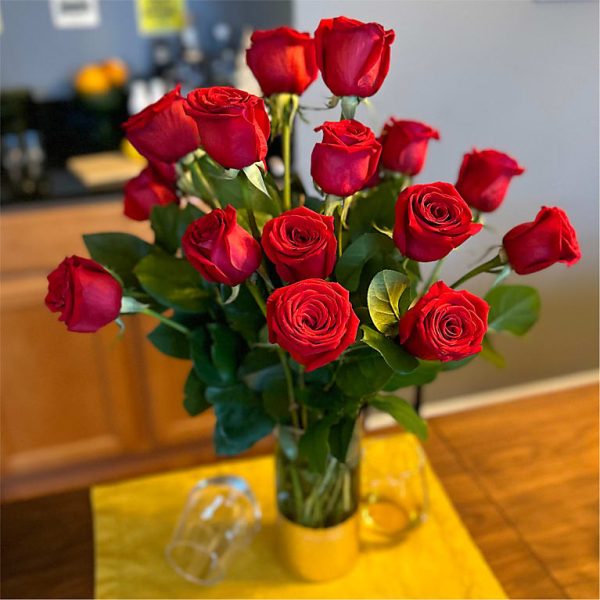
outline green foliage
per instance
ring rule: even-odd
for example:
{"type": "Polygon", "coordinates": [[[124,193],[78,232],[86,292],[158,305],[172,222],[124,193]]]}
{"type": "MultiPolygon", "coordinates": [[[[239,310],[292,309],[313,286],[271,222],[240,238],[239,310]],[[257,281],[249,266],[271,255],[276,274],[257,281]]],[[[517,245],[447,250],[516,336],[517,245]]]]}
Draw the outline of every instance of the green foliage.
{"type": "Polygon", "coordinates": [[[389,265],[389,259],[396,255],[400,257],[393,242],[389,237],[379,233],[364,233],[347,247],[337,264],[335,271],[337,281],[352,292],[358,290],[361,280],[361,275],[368,262],[373,270],[373,261],[376,267],[376,273],[389,265]]]}
{"type": "Polygon", "coordinates": [[[336,374],[335,384],[345,395],[354,398],[361,398],[377,392],[389,381],[394,372],[378,352],[367,346],[361,346],[345,357],[336,374]]]}
{"type": "Polygon", "coordinates": [[[488,324],[489,329],[496,331],[507,331],[516,335],[523,335],[532,327],[539,318],[540,306],[539,293],[533,287],[517,285],[501,285],[491,290],[484,298],[490,305],[488,324]]]}
{"type": "Polygon", "coordinates": [[[196,416],[210,407],[209,403],[205,397],[206,386],[204,384],[198,377],[193,369],[191,369],[186,381],[184,388],[184,397],[183,406],[190,416],[196,416]]]}
{"type": "Polygon", "coordinates": [[[271,432],[274,425],[272,418],[264,411],[259,397],[243,384],[237,384],[227,387],[209,387],[206,391],[206,398],[214,407],[217,422],[215,427],[214,438],[215,449],[219,455],[234,455],[246,450],[271,432]]]}
{"type": "Polygon", "coordinates": [[[182,237],[189,224],[195,220],[203,216],[203,213],[195,207],[189,204],[182,210],[175,202],[164,206],[157,206],[153,207],[150,218],[151,226],[155,234],[155,244],[170,254],[174,254],[180,246],[182,237]]]}
{"type": "Polygon", "coordinates": [[[323,473],[327,465],[327,461],[329,453],[329,436],[332,423],[332,418],[324,418],[308,426],[300,440],[298,446],[299,455],[307,460],[309,465],[310,469],[319,473],[323,473]]]}
{"type": "Polygon", "coordinates": [[[353,201],[348,220],[350,239],[354,240],[364,233],[372,232],[374,227],[378,229],[393,230],[395,218],[395,203],[400,190],[400,180],[393,179],[365,192],[361,192],[353,201]]]}
{"type": "MultiPolygon", "coordinates": [[[[388,270],[383,270],[374,277],[369,286],[367,297],[368,307],[371,321],[380,332],[388,336],[395,336],[398,332],[398,322],[400,318],[400,299],[405,292],[410,291],[410,282],[407,276],[396,271],[388,270]]],[[[410,297],[410,293],[406,295],[410,297]]]]}
{"type": "Polygon", "coordinates": [[[175,358],[190,359],[190,346],[188,338],[184,333],[180,332],[165,324],[161,323],[147,335],[149,340],[158,350],[167,355],[175,358]]]}
{"type": "Polygon", "coordinates": [[[419,365],[414,371],[408,374],[401,374],[395,373],[383,388],[383,391],[389,392],[408,387],[425,385],[435,380],[442,367],[441,362],[431,361],[425,361],[419,360],[419,365]]]}
{"type": "Polygon", "coordinates": [[[238,381],[237,372],[244,350],[244,343],[238,335],[221,323],[211,323],[204,327],[200,327],[194,330],[190,336],[191,356],[196,373],[208,386],[225,386],[233,384],[238,381]]]}
{"type": "Polygon", "coordinates": [[[139,288],[139,284],[134,272],[135,266],[152,251],[152,246],[143,240],[133,235],[122,233],[98,233],[84,235],[83,239],[91,258],[115,273],[122,281],[125,289],[139,288]]]}
{"type": "Polygon", "coordinates": [[[355,418],[348,417],[346,416],[330,427],[328,443],[330,452],[339,462],[346,462],[349,447],[356,424],[355,418]]]}
{"type": "Polygon", "coordinates": [[[422,440],[427,439],[427,424],[414,410],[406,401],[395,396],[389,396],[379,395],[368,400],[370,405],[388,414],[406,430],[414,434],[422,440]]]}
{"type": "Polygon", "coordinates": [[[187,261],[173,257],[155,248],[152,252],[143,258],[135,267],[134,272],[146,292],[163,305],[185,312],[204,312],[210,304],[211,300],[209,291],[205,287],[205,283],[199,274],[187,261]]]}
{"type": "Polygon", "coordinates": [[[276,421],[280,422],[289,418],[289,399],[287,383],[282,369],[276,371],[273,375],[263,380],[262,393],[263,404],[266,412],[276,421]]]}
{"type": "Polygon", "coordinates": [[[495,349],[488,334],[483,338],[482,350],[479,355],[481,358],[489,362],[495,366],[499,368],[504,368],[506,364],[505,358],[495,349]]]}
{"type": "Polygon", "coordinates": [[[419,364],[416,358],[407,352],[396,342],[374,330],[364,325],[361,328],[363,332],[363,336],[362,341],[375,350],[381,355],[387,364],[395,373],[402,374],[406,374],[415,370],[419,364]]]}
{"type": "Polygon", "coordinates": [[[227,322],[233,330],[240,334],[250,343],[256,342],[258,339],[259,332],[266,322],[263,314],[245,285],[241,285],[238,296],[235,301],[222,307],[227,322]]]}

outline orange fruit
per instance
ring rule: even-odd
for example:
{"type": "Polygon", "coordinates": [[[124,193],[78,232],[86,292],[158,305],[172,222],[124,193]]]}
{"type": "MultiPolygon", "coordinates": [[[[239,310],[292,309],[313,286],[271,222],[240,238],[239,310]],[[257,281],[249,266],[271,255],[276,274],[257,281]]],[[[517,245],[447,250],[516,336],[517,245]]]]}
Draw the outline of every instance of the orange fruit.
{"type": "Polygon", "coordinates": [[[102,66],[107,77],[113,86],[118,87],[122,87],[127,81],[129,74],[127,65],[121,60],[117,58],[110,58],[103,63],[102,66]]]}
{"type": "Polygon", "coordinates": [[[94,64],[90,64],[81,68],[76,74],[74,83],[76,91],[82,95],[99,95],[108,93],[112,86],[110,81],[103,67],[94,64]]]}

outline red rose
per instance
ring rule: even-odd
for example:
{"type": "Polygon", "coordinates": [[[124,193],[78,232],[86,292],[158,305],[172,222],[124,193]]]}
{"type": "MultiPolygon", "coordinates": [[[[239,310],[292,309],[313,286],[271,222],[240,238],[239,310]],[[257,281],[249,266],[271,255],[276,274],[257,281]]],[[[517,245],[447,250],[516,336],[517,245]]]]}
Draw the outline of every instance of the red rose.
{"type": "Polygon", "coordinates": [[[225,210],[217,209],[191,223],[186,230],[182,239],[182,249],[188,261],[208,282],[221,283],[231,286],[239,285],[255,272],[260,264],[262,256],[260,246],[253,237],[237,224],[237,211],[229,204],[225,210]]]}
{"type": "Polygon", "coordinates": [[[472,212],[452,184],[441,182],[413,185],[401,192],[396,203],[396,212],[393,238],[396,245],[404,256],[417,261],[427,262],[441,259],[481,229],[483,225],[472,222],[472,212]]]}
{"type": "Polygon", "coordinates": [[[302,94],[318,75],[318,69],[316,63],[314,40],[306,33],[301,33],[288,27],[280,27],[272,30],[256,31],[251,36],[251,46],[246,52],[246,62],[259,83],[265,96],[280,93],[302,94]]]}
{"type": "Polygon", "coordinates": [[[285,212],[279,217],[269,220],[264,227],[261,242],[266,255],[275,265],[278,274],[285,282],[294,282],[309,278],[325,278],[330,275],[335,265],[336,260],[337,244],[334,227],[334,217],[324,216],[304,207],[300,207],[285,212]]]}
{"type": "Polygon", "coordinates": [[[123,125],[126,137],[137,150],[145,157],[150,160],[171,163],[175,162],[187,154],[197,149],[199,145],[199,138],[197,128],[193,120],[184,111],[185,100],[180,95],[180,85],[168,93],[155,103],[129,118],[123,125]]]}
{"type": "Polygon", "coordinates": [[[486,332],[489,309],[487,302],[465,290],[455,291],[439,280],[429,290],[401,319],[399,324],[400,342],[410,353],[424,360],[439,360],[444,362],[462,359],[481,351],[483,338],[486,332]]]}
{"type": "Polygon", "coordinates": [[[48,293],[45,299],[46,306],[53,312],[60,312],[59,321],[65,322],[69,331],[78,332],[94,332],[119,317],[122,295],[122,288],[118,281],[99,264],[92,260],[76,256],[72,256],[63,260],[56,269],[48,275],[48,293]]]}
{"type": "Polygon", "coordinates": [[[349,298],[349,292],[340,285],[319,279],[306,279],[291,285],[277,289],[269,297],[267,303],[267,323],[270,342],[279,344],[283,349],[287,350],[296,361],[306,367],[306,371],[311,371],[325,365],[338,358],[345,349],[355,341],[359,320],[353,311],[349,298]]]}
{"type": "Polygon", "coordinates": [[[381,162],[384,168],[411,176],[417,175],[422,170],[427,154],[428,143],[430,139],[440,140],[438,131],[423,123],[414,121],[391,119],[385,125],[380,139],[382,146],[381,162]]]}
{"type": "Polygon", "coordinates": [[[456,187],[460,194],[471,207],[483,212],[492,212],[498,208],[506,195],[509,184],[513,176],[521,175],[524,171],[515,160],[506,154],[490,149],[480,151],[474,150],[469,154],[465,154],[460,169],[456,187]]]}
{"type": "Polygon", "coordinates": [[[240,169],[264,160],[267,153],[270,130],[270,122],[262,99],[238,89],[227,87],[212,87],[193,90],[187,97],[186,111],[196,122],[200,135],[200,141],[203,148],[215,161],[225,168],[240,169]]]}
{"type": "Polygon", "coordinates": [[[354,120],[344,120],[337,122],[326,122],[314,130],[323,132],[322,142],[316,144],[312,152],[311,161],[311,174],[315,182],[325,193],[343,197],[349,196],[363,188],[376,172],[381,151],[381,146],[370,129],[359,122],[354,120]]]}
{"type": "Polygon", "coordinates": [[[175,166],[173,163],[169,163],[158,161],[148,161],[148,167],[156,178],[166,184],[174,187],[177,180],[177,174],[175,166]]]}
{"type": "Polygon", "coordinates": [[[129,181],[125,186],[124,191],[125,195],[124,202],[124,214],[131,219],[141,221],[149,219],[153,207],[157,205],[166,205],[174,202],[178,202],[178,198],[175,192],[174,186],[168,186],[163,181],[156,177],[155,172],[148,166],[137,176],[129,181]]]}
{"type": "Polygon", "coordinates": [[[563,262],[570,266],[580,260],[581,254],[576,234],[566,214],[562,209],[554,207],[542,207],[533,222],[523,223],[510,230],[503,238],[503,246],[511,266],[516,273],[524,275],[540,271],[558,262],[563,262]]]}
{"type": "Polygon", "coordinates": [[[365,23],[344,16],[332,19],[322,19],[315,33],[315,42],[317,62],[325,83],[335,96],[357,96],[362,98],[374,95],[380,88],[389,70],[390,56],[390,47],[396,37],[393,30],[386,31],[382,26],[376,23],[365,23]]]}

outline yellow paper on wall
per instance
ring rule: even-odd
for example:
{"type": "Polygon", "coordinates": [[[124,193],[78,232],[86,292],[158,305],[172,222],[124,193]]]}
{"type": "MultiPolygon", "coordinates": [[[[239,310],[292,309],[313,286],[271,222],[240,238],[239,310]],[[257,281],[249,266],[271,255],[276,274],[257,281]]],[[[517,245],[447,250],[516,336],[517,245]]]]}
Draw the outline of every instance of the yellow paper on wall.
{"type": "Polygon", "coordinates": [[[138,29],[142,35],[158,35],[180,31],[184,28],[186,21],[186,5],[185,0],[136,0],[138,29]]]}

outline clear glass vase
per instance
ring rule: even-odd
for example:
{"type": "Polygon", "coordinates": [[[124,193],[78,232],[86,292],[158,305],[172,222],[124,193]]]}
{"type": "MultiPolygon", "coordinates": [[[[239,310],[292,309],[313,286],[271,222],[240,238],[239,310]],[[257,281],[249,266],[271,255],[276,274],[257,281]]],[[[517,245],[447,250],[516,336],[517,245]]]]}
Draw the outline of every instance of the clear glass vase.
{"type": "Polygon", "coordinates": [[[332,455],[328,455],[324,471],[311,470],[309,462],[298,453],[298,445],[302,432],[289,427],[280,427],[277,433],[278,442],[275,455],[276,472],[277,503],[279,515],[278,529],[282,556],[290,569],[305,580],[322,581],[339,577],[351,569],[358,557],[359,547],[360,455],[360,430],[358,424],[352,436],[345,461],[341,462],[332,455]]]}

